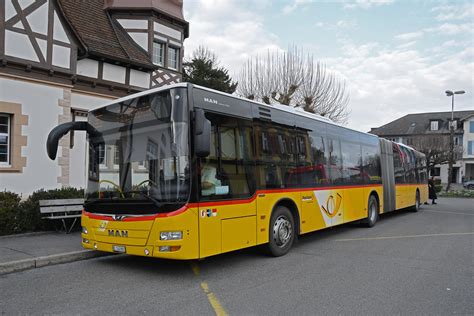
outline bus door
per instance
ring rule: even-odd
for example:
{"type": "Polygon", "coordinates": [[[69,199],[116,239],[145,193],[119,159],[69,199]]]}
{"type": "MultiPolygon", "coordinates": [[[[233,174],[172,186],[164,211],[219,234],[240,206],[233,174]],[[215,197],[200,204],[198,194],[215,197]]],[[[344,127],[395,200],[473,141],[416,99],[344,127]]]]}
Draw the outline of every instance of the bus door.
{"type": "Polygon", "coordinates": [[[323,189],[329,185],[329,174],[327,169],[326,160],[327,156],[325,142],[320,130],[317,132],[299,132],[297,138],[298,166],[292,175],[297,183],[303,187],[311,188],[308,190],[302,190],[301,195],[301,232],[303,233],[324,228],[332,225],[332,221],[323,210],[323,205],[326,209],[325,203],[326,197],[323,189]]]}
{"type": "Polygon", "coordinates": [[[200,254],[203,257],[256,245],[256,213],[255,186],[252,177],[254,173],[254,165],[252,159],[251,126],[244,121],[219,115],[209,115],[205,115],[211,122],[211,148],[209,157],[200,159],[199,164],[200,175],[199,192],[200,197],[199,208],[200,254]]]}

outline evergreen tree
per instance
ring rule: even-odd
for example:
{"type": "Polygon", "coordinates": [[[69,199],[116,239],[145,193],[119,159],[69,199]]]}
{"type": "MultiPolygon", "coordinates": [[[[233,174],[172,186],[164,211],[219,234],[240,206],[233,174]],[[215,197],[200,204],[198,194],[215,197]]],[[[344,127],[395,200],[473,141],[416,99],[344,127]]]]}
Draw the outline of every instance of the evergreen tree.
{"type": "Polygon", "coordinates": [[[192,61],[185,61],[183,65],[183,81],[190,82],[199,85],[231,94],[236,90],[238,82],[233,82],[228,74],[228,70],[223,67],[220,67],[216,55],[203,46],[200,46],[193,52],[192,61]]]}

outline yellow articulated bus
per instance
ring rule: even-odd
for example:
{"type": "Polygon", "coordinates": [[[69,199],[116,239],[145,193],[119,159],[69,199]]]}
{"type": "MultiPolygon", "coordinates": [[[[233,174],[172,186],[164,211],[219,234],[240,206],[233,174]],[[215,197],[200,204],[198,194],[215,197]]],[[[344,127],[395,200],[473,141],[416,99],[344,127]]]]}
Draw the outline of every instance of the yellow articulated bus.
{"type": "Polygon", "coordinates": [[[48,156],[55,160],[59,139],[71,130],[86,130],[88,143],[86,196],[82,218],[82,244],[85,249],[173,259],[196,259],[263,244],[271,255],[280,256],[287,253],[298,235],[354,221],[361,221],[370,227],[376,223],[379,214],[410,207],[415,211],[427,200],[426,162],[423,155],[409,147],[340,126],[323,117],[285,106],[270,106],[190,84],[180,83],[143,92],[125,97],[90,111],[87,122],[72,122],[61,124],[51,131],[47,143],[48,156]]]}

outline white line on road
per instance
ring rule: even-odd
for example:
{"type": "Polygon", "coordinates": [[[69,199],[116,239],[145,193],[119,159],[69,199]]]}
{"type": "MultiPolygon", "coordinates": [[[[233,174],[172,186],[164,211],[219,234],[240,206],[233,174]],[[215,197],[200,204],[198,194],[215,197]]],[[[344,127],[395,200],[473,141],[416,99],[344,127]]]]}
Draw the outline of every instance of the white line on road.
{"type": "Polygon", "coordinates": [[[433,234],[413,235],[392,236],[371,237],[360,238],[344,239],[338,239],[334,241],[351,241],[372,240],[377,240],[392,239],[413,238],[430,237],[449,236],[470,235],[474,235],[474,232],[466,232],[464,233],[449,233],[433,234]]]}
{"type": "Polygon", "coordinates": [[[453,212],[441,211],[427,210],[423,210],[423,212],[432,212],[436,213],[451,214],[461,215],[474,216],[474,214],[471,214],[459,212],[453,212]]]}

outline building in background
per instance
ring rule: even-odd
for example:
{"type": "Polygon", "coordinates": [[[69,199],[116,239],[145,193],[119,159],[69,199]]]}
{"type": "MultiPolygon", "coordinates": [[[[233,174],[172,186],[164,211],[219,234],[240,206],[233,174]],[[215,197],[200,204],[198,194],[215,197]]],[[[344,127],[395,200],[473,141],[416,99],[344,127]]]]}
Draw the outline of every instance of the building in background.
{"type": "MultiPolygon", "coordinates": [[[[424,113],[410,114],[377,128],[372,128],[370,132],[381,137],[408,145],[429,155],[428,152],[432,153],[441,159],[449,157],[449,151],[451,112],[437,112],[435,113],[424,113]]],[[[453,183],[461,183],[469,179],[474,179],[474,111],[455,111],[453,123],[455,127],[454,134],[454,145],[457,155],[457,159],[453,166],[453,183]]],[[[434,176],[441,179],[442,183],[448,183],[448,163],[436,164],[430,171],[430,176],[434,176]]]]}
{"type": "MultiPolygon", "coordinates": [[[[64,186],[85,187],[85,133],[72,134],[61,139],[57,161],[50,161],[46,154],[45,143],[49,131],[59,123],[76,120],[85,120],[88,110],[115,98],[150,88],[180,81],[182,76],[183,42],[188,36],[188,23],[183,19],[182,0],[110,0],[80,1],[58,0],[0,0],[0,190],[7,190],[26,195],[40,188],[50,189],[64,186]]],[[[115,153],[104,147],[102,160],[105,168],[113,165],[115,153]]]]}

